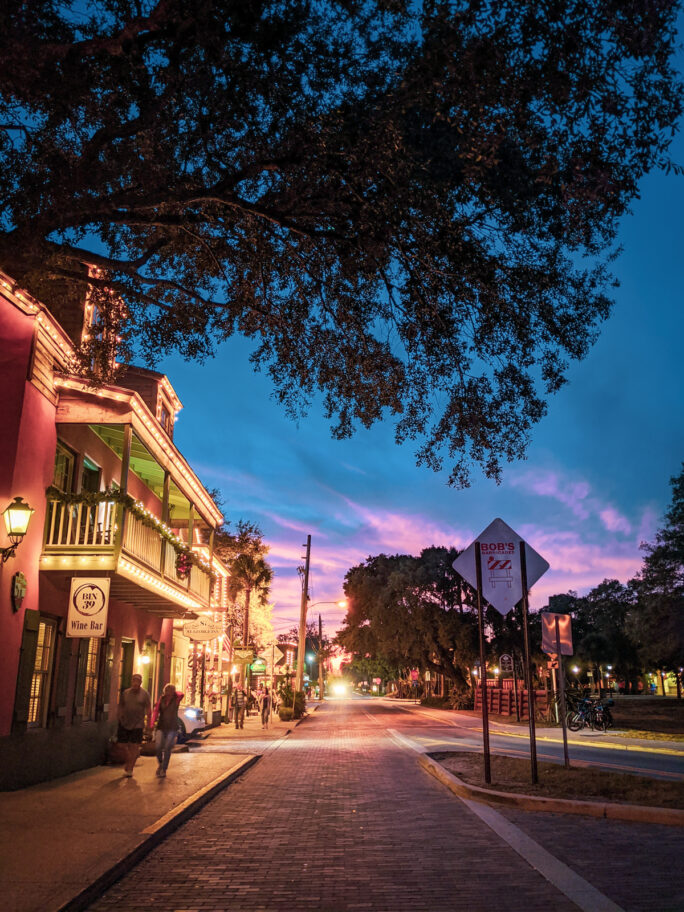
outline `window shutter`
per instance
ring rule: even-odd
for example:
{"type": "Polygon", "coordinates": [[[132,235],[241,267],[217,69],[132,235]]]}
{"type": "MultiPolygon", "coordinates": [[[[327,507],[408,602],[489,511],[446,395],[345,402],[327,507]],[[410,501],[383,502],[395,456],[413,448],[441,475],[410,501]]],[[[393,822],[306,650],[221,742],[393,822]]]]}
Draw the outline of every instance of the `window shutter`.
{"type": "Polygon", "coordinates": [[[79,640],[78,659],[76,683],[74,695],[74,717],[83,717],[83,708],[85,684],[85,677],[88,655],[89,639],[85,637],[79,640]]]}
{"type": "Polygon", "coordinates": [[[28,717],[31,685],[35,664],[40,615],[38,610],[26,609],[24,617],[24,623],[15,696],[15,701],[12,727],[13,731],[22,732],[26,730],[28,717]]]}

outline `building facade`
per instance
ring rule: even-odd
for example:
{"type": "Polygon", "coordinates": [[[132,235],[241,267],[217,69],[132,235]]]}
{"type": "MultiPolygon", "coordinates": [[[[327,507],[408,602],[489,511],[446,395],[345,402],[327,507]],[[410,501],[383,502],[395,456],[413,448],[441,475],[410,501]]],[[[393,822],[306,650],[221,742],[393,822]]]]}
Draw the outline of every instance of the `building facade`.
{"type": "MultiPolygon", "coordinates": [[[[73,352],[80,332],[88,331],[89,312],[86,302],[60,324],[48,309],[0,271],[0,377],[2,381],[0,460],[0,510],[19,496],[34,510],[26,536],[0,567],[0,789],[17,788],[103,762],[116,719],[119,694],[137,671],[154,700],[168,680],[189,681],[183,656],[173,656],[174,638],[181,640],[183,622],[204,616],[219,617],[216,560],[212,553],[213,531],[222,521],[221,512],[173,442],[174,419],[182,405],[165,375],[139,368],[121,368],[114,382],[97,385],[73,373],[73,352]]],[[[9,544],[0,529],[0,548],[9,544]]]]}

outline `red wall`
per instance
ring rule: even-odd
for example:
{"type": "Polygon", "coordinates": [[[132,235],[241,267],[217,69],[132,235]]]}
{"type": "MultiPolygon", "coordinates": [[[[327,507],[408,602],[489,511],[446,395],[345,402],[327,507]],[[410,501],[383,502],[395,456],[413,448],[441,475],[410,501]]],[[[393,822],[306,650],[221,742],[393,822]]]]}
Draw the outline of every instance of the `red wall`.
{"type": "MultiPolygon", "coordinates": [[[[45,490],[52,483],[57,435],[55,407],[34,385],[27,381],[32,347],[34,321],[0,296],[0,407],[0,513],[15,496],[21,496],[35,510],[26,536],[17,549],[16,556],[0,566],[0,736],[10,733],[25,609],[39,610],[59,618],[66,615],[68,592],[64,585],[39,574],[39,560],[42,548],[46,506],[45,490]],[[20,570],[27,578],[27,592],[20,610],[15,613],[11,601],[12,576],[20,570]]],[[[162,620],[132,606],[113,600],[110,605],[109,626],[117,640],[112,677],[113,692],[118,678],[118,654],[121,635],[136,639],[141,650],[146,638],[165,642],[166,658],[163,680],[168,681],[172,643],[172,622],[162,620]]],[[[120,460],[89,428],[79,425],[60,425],[60,435],[78,451],[90,455],[103,469],[103,484],[120,479],[120,460]]],[[[161,517],[161,502],[132,472],[129,476],[129,492],[157,515],[161,517]]],[[[0,519],[0,548],[10,545],[0,519]]]]}
{"type": "MultiPolygon", "coordinates": [[[[4,658],[0,664],[0,735],[7,734],[10,728],[25,609],[39,609],[38,571],[45,517],[45,490],[52,480],[56,439],[54,406],[27,380],[33,334],[33,319],[0,298],[0,388],[3,392],[0,402],[0,426],[3,432],[0,447],[0,512],[15,496],[21,496],[35,511],[31,519],[27,535],[18,547],[16,554],[0,567],[0,640],[4,658]],[[20,611],[15,613],[11,603],[12,576],[19,571],[23,572],[27,580],[27,592],[20,611]]],[[[9,545],[4,525],[1,521],[0,548],[9,545]]]]}

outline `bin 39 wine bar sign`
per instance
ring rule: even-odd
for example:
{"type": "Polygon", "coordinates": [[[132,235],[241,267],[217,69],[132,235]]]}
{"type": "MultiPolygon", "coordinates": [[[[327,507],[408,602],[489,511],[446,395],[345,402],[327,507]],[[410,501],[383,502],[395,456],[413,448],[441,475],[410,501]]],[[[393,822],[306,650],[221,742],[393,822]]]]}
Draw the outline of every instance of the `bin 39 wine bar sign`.
{"type": "Polygon", "coordinates": [[[108,577],[90,578],[77,577],[72,579],[69,600],[66,635],[70,637],[104,637],[106,634],[110,581],[108,577]]]}

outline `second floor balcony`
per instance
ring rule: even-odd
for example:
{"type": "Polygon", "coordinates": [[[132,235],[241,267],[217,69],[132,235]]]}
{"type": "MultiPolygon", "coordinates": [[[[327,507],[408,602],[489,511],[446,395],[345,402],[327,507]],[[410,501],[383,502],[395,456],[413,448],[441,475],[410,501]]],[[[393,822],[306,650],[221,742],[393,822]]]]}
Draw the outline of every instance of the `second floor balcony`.
{"type": "Polygon", "coordinates": [[[111,589],[112,596],[165,616],[184,616],[195,610],[204,610],[209,608],[212,576],[209,566],[164,524],[129,496],[114,492],[66,497],[48,492],[43,550],[41,557],[41,571],[72,573],[106,573],[112,578],[111,589]]]}

